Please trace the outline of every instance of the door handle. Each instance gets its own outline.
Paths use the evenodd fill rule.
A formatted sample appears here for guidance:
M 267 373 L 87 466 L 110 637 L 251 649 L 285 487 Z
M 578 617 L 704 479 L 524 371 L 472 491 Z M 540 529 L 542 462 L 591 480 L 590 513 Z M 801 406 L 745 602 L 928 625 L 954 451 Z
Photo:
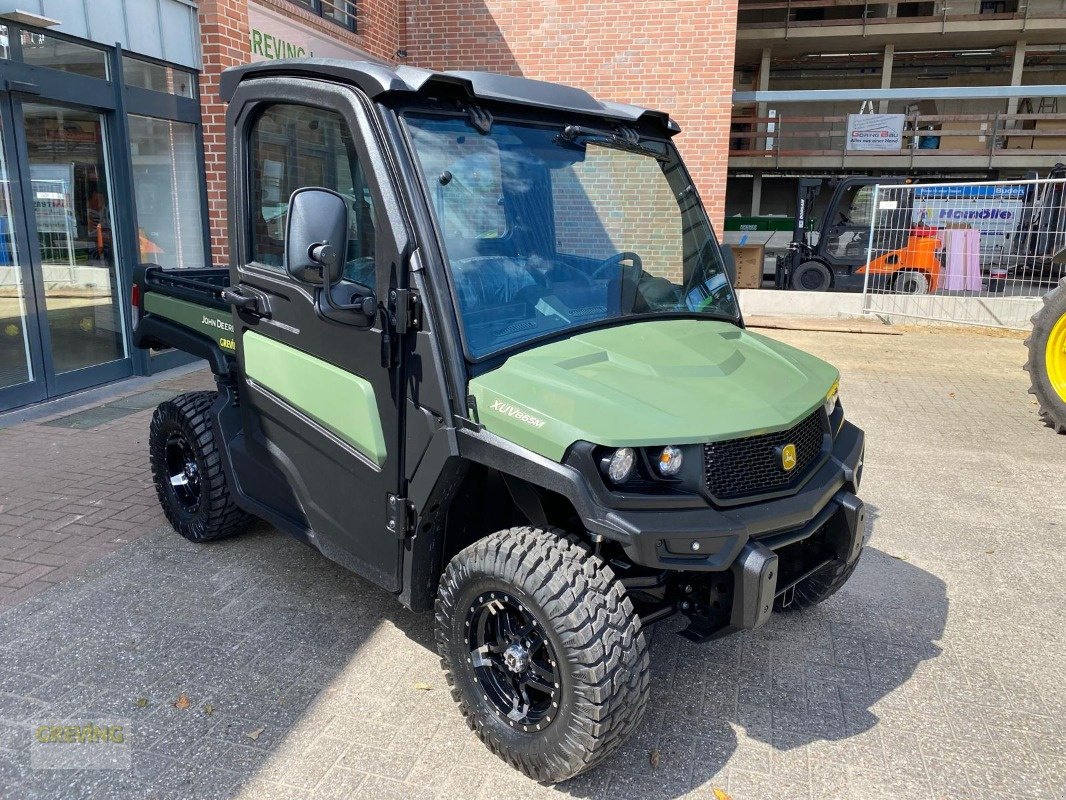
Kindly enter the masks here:
M 226 287 L 221 292 L 221 296 L 224 301 L 242 311 L 257 316 L 266 316 L 266 314 L 260 310 L 258 297 L 246 295 L 240 293 L 237 287 Z

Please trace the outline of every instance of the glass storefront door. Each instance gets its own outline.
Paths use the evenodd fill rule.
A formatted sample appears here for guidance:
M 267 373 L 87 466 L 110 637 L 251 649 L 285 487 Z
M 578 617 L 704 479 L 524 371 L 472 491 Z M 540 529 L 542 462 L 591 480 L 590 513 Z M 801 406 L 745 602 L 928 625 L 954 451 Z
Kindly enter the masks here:
M 169 352 L 154 358 L 133 347 L 128 291 L 136 264 L 149 261 L 175 269 L 204 267 L 209 261 L 197 75 L 189 69 L 62 34 L 0 20 L 0 412 L 140 374 L 148 374 L 189 361 L 183 353 Z
M 112 176 L 109 167 L 106 116 L 95 111 L 10 95 L 0 101 L 0 128 L 4 138 L 0 166 L 0 409 L 85 388 L 132 374 L 121 276 L 114 227 Z
M 22 244 L 18 234 L 19 224 L 13 203 L 13 190 L 17 196 L 18 180 L 12 181 L 4 149 L 0 146 L 0 397 L 19 394 L 32 400 L 41 396 L 42 391 L 34 391 L 39 378 L 39 365 L 30 346 L 37 343 L 37 333 L 32 328 L 32 317 L 27 306 L 28 301 L 32 302 L 32 291 L 28 292 L 30 281 Z M 0 116 L 0 135 L 7 122 Z
M 50 366 L 57 375 L 122 360 L 127 356 L 115 243 L 112 225 L 111 190 L 106 154 L 104 117 L 99 113 L 39 103 L 22 103 L 21 114 L 27 150 L 27 166 L 34 213 L 29 218 L 37 244 L 50 346 Z

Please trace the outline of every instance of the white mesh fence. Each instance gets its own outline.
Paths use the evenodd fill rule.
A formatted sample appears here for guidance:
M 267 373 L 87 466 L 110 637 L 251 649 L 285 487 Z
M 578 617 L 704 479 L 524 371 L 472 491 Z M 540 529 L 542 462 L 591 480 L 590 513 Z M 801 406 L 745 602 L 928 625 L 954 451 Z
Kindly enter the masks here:
M 1061 253 L 1066 247 L 1066 177 L 1037 180 L 978 183 L 877 185 L 869 190 L 869 226 L 862 305 L 865 313 L 883 317 L 1025 329 L 1041 298 L 1063 275 Z

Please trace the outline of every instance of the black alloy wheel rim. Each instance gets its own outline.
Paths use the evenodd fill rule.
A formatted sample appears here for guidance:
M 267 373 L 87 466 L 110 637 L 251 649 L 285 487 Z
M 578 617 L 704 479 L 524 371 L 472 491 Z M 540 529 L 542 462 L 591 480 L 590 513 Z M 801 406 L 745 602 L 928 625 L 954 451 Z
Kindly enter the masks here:
M 183 509 L 192 512 L 198 508 L 201 495 L 200 473 L 195 455 L 186 437 L 180 433 L 175 433 L 168 438 L 165 447 L 165 463 L 167 478 L 172 492 Z
M 465 641 L 469 649 L 469 661 L 484 699 L 503 721 L 513 728 L 529 733 L 541 731 L 558 716 L 561 685 L 557 657 L 544 629 L 526 606 L 510 594 L 502 591 L 481 593 L 470 605 L 465 622 Z

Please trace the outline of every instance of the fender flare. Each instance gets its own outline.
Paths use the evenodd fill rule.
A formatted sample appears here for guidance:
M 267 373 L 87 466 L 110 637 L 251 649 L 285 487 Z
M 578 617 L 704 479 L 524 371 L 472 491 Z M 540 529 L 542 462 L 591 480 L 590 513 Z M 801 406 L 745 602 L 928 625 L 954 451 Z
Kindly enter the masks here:
M 224 353 L 215 341 L 173 321 L 149 313 L 141 319 L 134 332 L 133 343 L 136 347 L 143 349 L 173 347 L 207 360 L 216 376 L 227 378 L 231 376 L 231 357 Z

